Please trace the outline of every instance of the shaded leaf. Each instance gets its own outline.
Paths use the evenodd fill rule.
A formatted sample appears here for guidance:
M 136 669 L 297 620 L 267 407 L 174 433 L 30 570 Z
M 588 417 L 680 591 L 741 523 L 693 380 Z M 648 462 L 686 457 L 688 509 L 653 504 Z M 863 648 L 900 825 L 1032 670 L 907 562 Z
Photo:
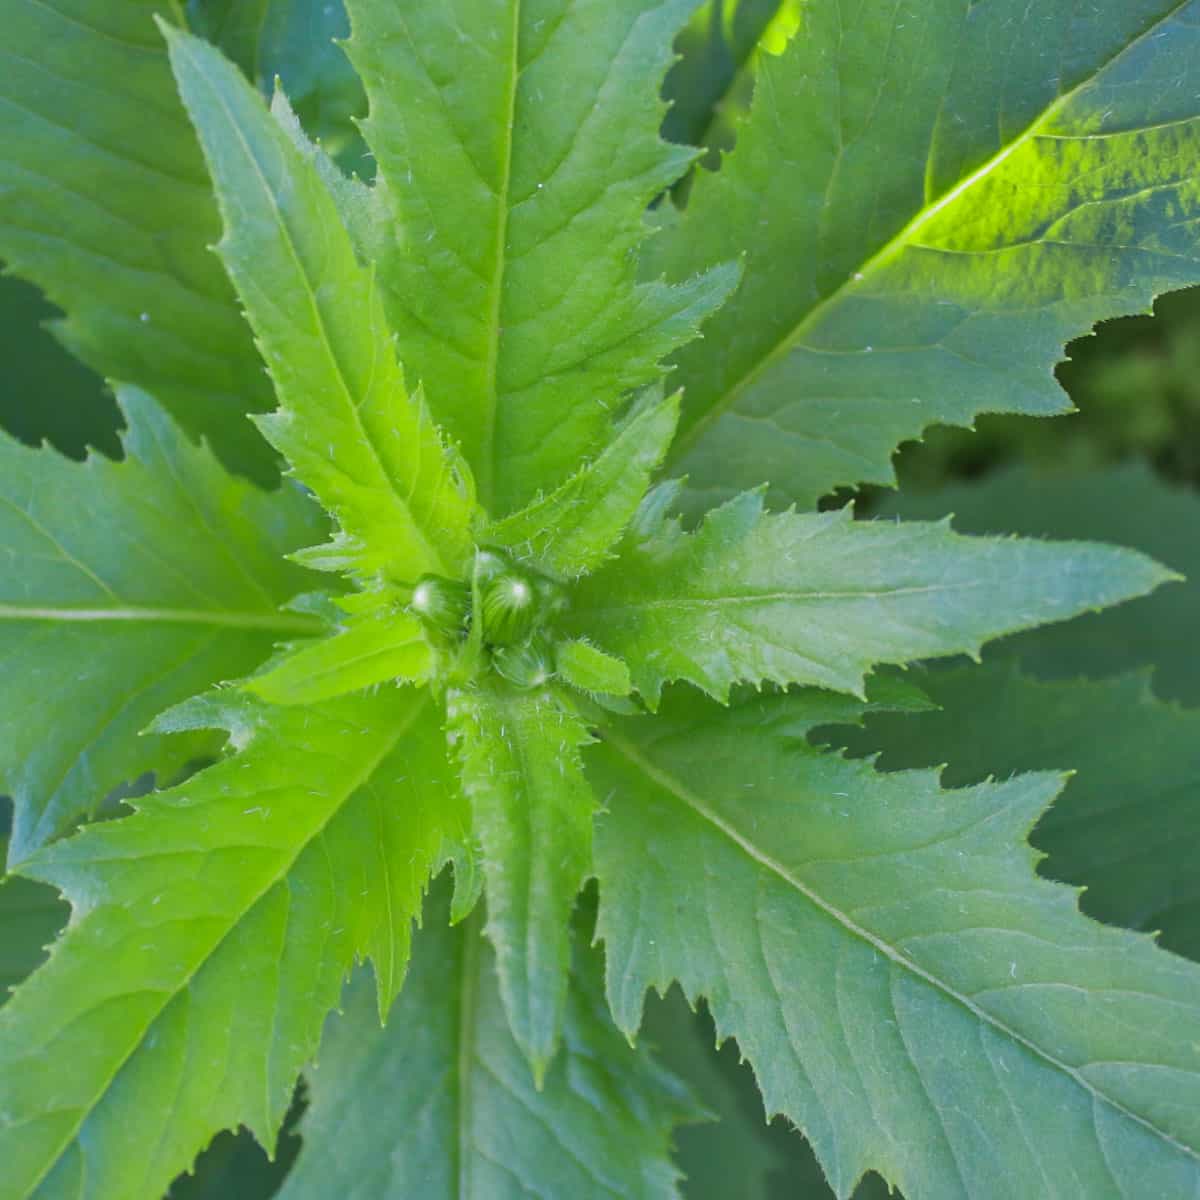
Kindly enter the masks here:
M 981 668 L 929 671 L 920 683 L 942 710 L 911 717 L 873 716 L 865 732 L 848 737 L 855 750 L 884 751 L 880 766 L 887 770 L 952 762 L 944 778 L 954 785 L 976 782 L 988 775 L 1043 769 L 1072 769 L 1073 775 L 1064 792 L 1038 823 L 1030 840 L 1049 855 L 1040 866 L 1045 874 L 1087 888 L 1080 899 L 1083 910 L 1099 920 L 1160 934 L 1161 945 L 1200 961 L 1200 756 L 1200 714 L 1161 702 L 1149 690 L 1145 677 L 1135 675 L 1107 681 L 1042 683 L 1023 676 L 1013 663 L 996 663 Z
M 753 72 L 758 55 L 765 48 L 779 54 L 799 22 L 799 0 L 707 0 L 695 12 L 675 42 L 680 58 L 665 77 L 663 93 L 671 105 L 663 123 L 663 135 L 670 140 L 707 148 L 704 164 L 715 169 L 719 164 L 719 152 L 732 148 L 734 123 L 747 109 L 753 89 Z
M 1040 475 L 1018 466 L 977 483 L 947 487 L 928 494 L 900 494 L 883 501 L 883 512 L 924 520 L 954 512 L 956 526 L 971 534 L 1010 531 L 1032 536 L 1100 539 L 1139 549 L 1186 576 L 1184 581 L 1108 612 L 1086 616 L 1067 625 L 1025 633 L 994 649 L 1021 658 L 1035 674 L 1051 678 L 1098 677 L 1152 664 L 1155 689 L 1162 697 L 1200 706 L 1200 655 L 1179 648 L 1192 644 L 1200 605 L 1200 499 L 1191 491 L 1164 484 L 1143 464 L 1132 463 L 1086 474 Z
M 731 711 L 686 695 L 656 720 L 612 721 L 588 757 L 589 776 L 610 807 L 597 827 L 596 856 L 610 1003 L 622 1029 L 637 1029 L 645 990 L 679 980 L 689 997 L 706 996 L 721 1036 L 734 1035 L 756 1072 L 768 1112 L 783 1112 L 806 1132 L 838 1196 L 846 1197 L 868 1167 L 919 1197 L 1184 1197 L 1200 1185 L 1200 970 L 1137 935 L 1093 923 L 1079 913 L 1071 890 L 1037 877 L 1025 835 L 1061 785 L 1058 776 L 1030 775 L 958 791 L 943 791 L 932 773 L 877 774 L 869 765 L 815 749 L 802 739 L 828 701 L 799 694 L 759 699 Z

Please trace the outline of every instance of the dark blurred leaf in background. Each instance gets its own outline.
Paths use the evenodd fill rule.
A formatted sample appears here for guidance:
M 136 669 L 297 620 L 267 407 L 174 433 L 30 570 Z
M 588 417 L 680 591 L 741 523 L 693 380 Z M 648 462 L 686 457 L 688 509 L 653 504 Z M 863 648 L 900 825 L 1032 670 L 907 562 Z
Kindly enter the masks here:
M 71 458 L 82 459 L 89 445 L 112 457 L 120 457 L 120 415 L 113 398 L 97 375 L 73 358 L 53 336 L 46 324 L 59 315 L 34 286 L 9 276 L 0 276 L 0 427 L 31 446 L 46 441 Z
M 189 0 L 187 12 L 192 29 L 223 49 L 266 95 L 272 94 L 276 76 L 309 136 L 318 141 L 345 171 L 370 179 L 375 167 L 353 120 L 366 114 L 366 95 L 343 50 L 336 43 L 349 35 L 349 21 L 341 0 Z

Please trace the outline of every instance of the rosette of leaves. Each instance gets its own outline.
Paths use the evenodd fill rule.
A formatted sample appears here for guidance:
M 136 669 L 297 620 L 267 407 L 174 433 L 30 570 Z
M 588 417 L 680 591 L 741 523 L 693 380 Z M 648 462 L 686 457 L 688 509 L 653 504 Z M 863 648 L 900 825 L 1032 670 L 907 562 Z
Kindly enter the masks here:
M 677 982 L 751 1062 L 767 1107 L 803 1128 L 839 1197 L 871 1169 L 915 1200 L 931 1197 L 1186 1197 L 1200 1187 L 1200 971 L 1138 935 L 1090 922 L 1069 889 L 1039 877 L 1025 836 L 1063 783 L 1045 772 L 948 791 L 929 770 L 887 775 L 809 743 L 810 729 L 923 701 L 874 668 L 978 650 L 987 639 L 1138 596 L 1171 576 L 1140 554 L 1096 545 L 959 536 L 944 522 L 865 522 L 814 501 L 843 482 L 886 481 L 899 440 L 991 407 L 1046 414 L 1064 408 L 1050 370 L 1067 337 L 1200 275 L 1196 238 L 1197 5 L 1163 0 L 862 6 L 812 0 L 786 53 L 762 57 L 755 103 L 719 173 L 698 173 L 684 209 L 647 242 L 646 207 L 688 172 L 696 153 L 661 140 L 658 90 L 691 3 L 351 0 L 349 56 L 365 87 L 375 184 L 343 177 L 278 94 L 269 105 L 221 51 L 135 0 L 5 0 L 0 254 L 65 309 L 62 338 L 115 383 L 129 422 L 123 461 L 77 463 L 3 443 L 3 785 L 16 800 L 9 870 L 61 890 L 73 909 L 66 931 L 0 1011 L 0 1147 L 5 1197 L 154 1198 L 219 1130 L 244 1125 L 269 1147 L 309 1063 L 311 1102 L 287 1196 L 672 1196 L 671 1127 L 700 1115 L 685 1085 L 633 1040 L 647 990 Z M 72 834 L 114 785 L 149 770 L 165 783 L 199 758 L 211 764 Z M 272 493 L 232 477 L 220 461 L 256 470 L 281 460 L 287 479 Z M 603 980 L 575 901 L 594 877 Z M 448 865 L 454 890 L 432 898 L 404 981 L 426 887 Z M 354 962 L 371 961 L 325 1030 Z

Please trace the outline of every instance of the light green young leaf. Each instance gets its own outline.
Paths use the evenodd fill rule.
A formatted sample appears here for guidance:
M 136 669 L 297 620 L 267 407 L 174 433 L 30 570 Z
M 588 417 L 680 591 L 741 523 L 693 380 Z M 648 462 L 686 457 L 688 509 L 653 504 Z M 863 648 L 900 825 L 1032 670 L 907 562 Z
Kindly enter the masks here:
M 555 672 L 567 683 L 584 691 L 625 697 L 633 689 L 629 668 L 622 661 L 604 653 L 586 641 L 574 639 L 558 642 L 555 652 Z
M 376 964 L 380 1007 L 385 1012 L 404 978 L 412 920 L 444 833 L 461 836 L 461 809 L 438 714 L 427 693 L 391 689 L 310 708 L 272 709 L 233 689 L 192 701 L 159 723 L 167 729 L 225 726 L 239 752 L 174 789 L 138 800 L 132 817 L 97 824 L 38 853 L 21 872 L 62 889 L 74 908 L 71 925 L 45 966 L 35 972 L 0 1011 L 0 1143 L 6 1199 L 76 1197 L 83 1187 L 106 1200 L 139 1200 L 157 1196 L 217 1130 L 244 1124 L 269 1147 L 289 1105 L 297 1073 L 316 1049 L 321 1026 L 354 959 L 369 955 Z
M 1071 768 L 1074 773 L 1065 790 L 1039 822 L 1030 840 L 1048 855 L 1042 872 L 1086 888 L 1080 900 L 1085 913 L 1100 920 L 1157 933 L 1161 945 L 1200 962 L 1200 730 L 1200 714 L 1155 699 L 1143 673 L 1106 681 L 1043 683 L 1023 676 L 1012 662 L 973 668 L 937 670 L 921 675 L 920 683 L 942 710 L 911 717 L 879 716 L 847 739 L 854 750 L 884 751 L 880 766 L 888 770 L 952 761 L 944 779 L 955 786 L 1020 771 Z
M 981 411 L 1053 414 L 1069 407 L 1051 372 L 1065 344 L 1103 318 L 1146 309 L 1156 293 L 1200 282 L 1200 194 L 1188 165 L 1200 154 L 1198 0 L 1095 0 L 1084 15 L 1073 0 L 994 0 L 984 5 L 938 0 L 919 5 L 873 5 L 851 15 L 835 0 L 812 0 L 803 9 L 803 31 L 781 58 L 762 57 L 752 113 L 718 174 L 699 172 L 684 218 L 651 245 L 649 269 L 678 279 L 748 249 L 743 285 L 700 342 L 678 356 L 686 404 L 671 469 L 689 475 L 695 509 L 770 480 L 776 496 L 808 505 L 840 484 L 893 482 L 890 458 L 896 446 L 934 422 L 968 424 Z
M 194 737 L 137 736 L 158 712 L 214 684 L 252 671 L 271 654 L 274 641 L 321 628 L 308 617 L 279 611 L 279 605 L 317 579 L 281 556 L 320 535 L 325 523 L 318 509 L 290 485 L 270 494 L 230 477 L 206 450 L 193 447 L 148 396 L 127 388 L 119 396 L 128 422 L 122 463 L 95 456 L 80 465 L 47 448 L 32 450 L 0 435 L 0 542 L 5 564 L 0 583 L 0 791 L 13 795 L 15 810 L 10 859 L 18 861 L 89 813 L 119 784 L 154 769 L 167 778 L 202 746 Z
M 579 583 L 563 625 L 628 662 L 636 688 L 653 704 L 667 680 L 688 680 L 722 700 L 736 681 L 797 683 L 860 693 L 866 673 L 875 665 L 960 653 L 976 654 L 985 640 L 1037 624 L 1059 620 L 1139 595 L 1174 576 L 1137 552 L 1097 545 L 960 537 L 943 523 L 856 522 L 850 509 L 814 514 L 764 514 L 761 493 L 746 493 L 709 514 L 698 532 L 684 534 L 678 522 L 660 519 L 675 490 L 668 488 L 651 496 L 617 560 Z
M 157 397 L 192 436 L 206 435 L 224 461 L 265 481 L 275 475 L 275 455 L 244 416 L 271 408 L 271 394 L 259 357 L 225 275 L 207 248 L 219 234 L 219 220 L 200 153 L 173 84 L 162 43 L 150 17 L 156 6 L 143 0 L 0 0 L 0 145 L 0 257 L 14 273 L 37 284 L 68 315 L 55 331 L 72 351 L 104 377 L 143 387 Z
M 673 289 L 659 282 L 637 284 L 637 248 L 647 232 L 644 215 L 648 203 L 684 171 L 695 152 L 661 142 L 657 131 L 665 109 L 656 92 L 670 59 L 671 41 L 695 0 L 614 0 L 605 4 L 478 0 L 372 2 L 349 0 L 353 36 L 347 48 L 364 81 L 371 109 L 364 129 L 403 232 L 379 266 L 389 313 L 411 371 L 422 380 L 437 419 L 460 441 L 488 511 L 503 517 L 560 483 L 605 442 L 624 393 L 658 381 L 660 360 L 688 339 L 734 283 L 735 271 L 725 266 Z
M 312 157 L 303 153 L 236 69 L 207 43 L 164 27 L 181 93 L 201 139 L 226 224 L 219 250 L 242 300 L 275 381 L 281 408 L 258 421 L 262 429 L 341 525 L 340 566 L 368 578 L 381 573 L 395 581 L 412 580 L 428 570 L 445 574 L 462 566 L 468 551 L 473 495 L 462 463 L 443 446 L 419 394 L 408 396 L 372 272 L 357 261 L 352 241 Z
M 559 578 L 571 578 L 588 572 L 604 561 L 634 515 L 647 490 L 651 475 L 665 456 L 678 421 L 679 399 L 677 395 L 666 398 L 651 396 L 636 407 L 608 445 L 593 461 L 587 464 L 558 489 L 524 509 L 487 528 L 484 541 L 513 551 L 545 574 Z
M 1032 775 L 948 793 L 928 771 L 889 775 L 810 747 L 801 735 L 819 720 L 806 693 L 757 699 L 732 711 L 683 695 L 655 720 L 613 721 L 588 757 L 589 776 L 610 807 L 596 829 L 596 861 L 610 1003 L 623 1030 L 638 1028 L 645 990 L 679 980 L 690 999 L 706 996 L 721 1036 L 733 1035 L 756 1072 L 768 1112 L 782 1112 L 806 1131 L 838 1197 L 846 1197 L 869 1167 L 920 1200 L 984 1200 L 1185 1197 L 1200 1189 L 1200 968 L 1157 949 L 1147 937 L 1094 924 L 1078 912 L 1073 891 L 1035 876 L 1036 856 L 1023 838 L 1061 785 L 1058 776 Z
M 448 726 L 459 755 L 464 791 L 471 807 L 473 832 L 481 846 L 488 907 L 487 933 L 496 950 L 500 987 L 514 1036 L 541 1082 L 558 1045 L 566 1006 L 570 948 L 569 919 L 576 898 L 590 869 L 594 799 L 582 773 L 578 748 L 591 739 L 581 721 L 557 696 L 546 690 L 519 692 L 507 687 L 486 685 L 453 693 L 448 702 Z
M 245 689 L 277 705 L 309 704 L 385 682 L 420 684 L 429 680 L 435 659 L 420 622 L 403 608 L 396 592 L 358 594 L 342 599 L 342 605 L 350 610 L 337 632 L 327 638 L 293 647 L 244 684 Z
M 576 937 L 572 981 L 564 1021 L 564 1051 L 550 1068 L 540 1091 L 534 1087 L 522 1050 L 513 1039 L 499 993 L 495 960 L 475 921 L 449 930 L 444 887 L 428 902 L 425 926 L 415 940 L 411 973 L 386 1029 L 380 1028 L 368 980 L 359 975 L 349 985 L 341 1016 L 329 1018 L 316 1069 L 309 1077 L 311 1105 L 302 1122 L 304 1146 L 279 1200 L 386 1200 L 390 1198 L 520 1200 L 527 1196 L 674 1200 L 679 1175 L 667 1156 L 672 1126 L 698 1115 L 684 1088 L 645 1052 L 633 1050 L 616 1030 L 605 1005 L 599 958 Z
M 1194 643 L 1200 602 L 1200 499 L 1194 490 L 1165 484 L 1145 465 L 1137 462 L 1085 474 L 1043 475 L 1019 467 L 997 473 L 980 482 L 944 488 L 928 494 L 899 494 L 886 498 L 882 512 L 925 521 L 953 512 L 956 527 L 967 533 L 1013 532 L 1027 536 L 1105 540 L 1138 549 L 1186 576 L 1183 582 L 1111 611 L 1089 615 L 1068 625 L 1027 632 L 996 648 L 1019 658 L 1038 676 L 1053 678 L 1099 677 L 1153 665 L 1155 691 L 1164 698 L 1200 706 L 1200 654 L 1179 649 Z

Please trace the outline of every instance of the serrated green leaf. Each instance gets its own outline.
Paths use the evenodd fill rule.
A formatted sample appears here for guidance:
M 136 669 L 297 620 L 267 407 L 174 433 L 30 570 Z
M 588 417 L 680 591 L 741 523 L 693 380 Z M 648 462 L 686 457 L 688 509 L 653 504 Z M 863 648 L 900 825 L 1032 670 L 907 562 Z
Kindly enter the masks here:
M 768 1112 L 783 1112 L 807 1133 L 838 1197 L 846 1197 L 869 1167 L 921 1200 L 968 1196 L 973 1200 L 1184 1197 L 1200 1188 L 1200 968 L 1160 951 L 1145 937 L 1092 923 L 1078 912 L 1072 891 L 1037 877 L 1025 835 L 1061 785 L 1059 776 L 1031 775 L 948 793 L 928 771 L 889 775 L 813 748 L 797 736 L 813 723 L 804 693 L 759 699 L 731 711 L 685 695 L 655 720 L 612 721 L 588 756 L 589 777 L 610 808 L 598 823 L 595 858 L 601 898 L 598 934 L 606 944 L 609 999 L 621 1028 L 638 1028 L 645 990 L 679 980 L 689 997 L 706 996 L 721 1036 L 733 1035 L 756 1071 Z
M 680 278 L 746 249 L 744 284 L 698 343 L 678 356 L 686 404 L 671 468 L 689 476 L 693 510 L 769 480 L 776 496 L 808 505 L 841 484 L 891 482 L 893 449 L 933 422 L 968 424 L 981 411 L 1053 414 L 1069 408 L 1051 373 L 1065 343 L 1103 318 L 1147 309 L 1156 293 L 1200 282 L 1199 204 L 1190 164 L 1200 151 L 1195 0 L 1097 0 L 1083 15 L 1072 0 L 904 3 L 848 15 L 836 0 L 814 0 L 804 6 L 803 31 L 781 58 L 762 57 L 753 110 L 718 174 L 699 172 L 684 217 L 650 245 L 650 269 Z
M 461 566 L 467 556 L 473 497 L 463 466 L 443 445 L 419 394 L 408 396 L 372 271 L 359 263 L 333 199 L 311 157 L 302 153 L 237 70 L 213 48 L 190 36 L 164 28 L 181 92 L 200 137 L 226 224 L 219 249 L 246 309 L 276 384 L 281 410 L 259 419 L 260 427 L 341 525 L 345 540 L 338 544 L 342 567 L 368 579 L 381 573 L 396 581 L 413 580 L 426 571 L 446 573 Z
M 386 4 L 349 0 L 353 36 L 347 48 L 364 81 L 371 107 L 364 129 L 404 235 L 379 262 L 388 311 L 411 371 L 422 380 L 435 415 L 461 443 L 486 507 L 499 518 L 558 485 L 605 442 L 624 393 L 657 382 L 659 360 L 690 338 L 735 280 L 729 267 L 669 289 L 659 282 L 636 284 L 636 250 L 647 231 L 643 213 L 654 196 L 683 173 L 694 153 L 662 142 L 656 133 L 664 110 L 656 91 L 670 58 L 670 42 L 694 0 L 623 0 L 583 6 L 560 0 L 535 5 L 522 0 L 455 0 L 432 6 L 420 0 Z
M 1065 790 L 1039 822 L 1030 840 L 1048 855 L 1042 872 L 1085 888 L 1080 907 L 1095 919 L 1160 934 L 1162 946 L 1200 961 L 1200 745 L 1200 714 L 1155 699 L 1143 673 L 1106 681 L 1045 683 L 1023 676 L 1012 662 L 976 668 L 930 671 L 920 681 L 941 710 L 900 719 L 881 715 L 848 741 L 855 750 L 884 751 L 880 766 L 888 770 L 951 761 L 944 779 L 955 786 L 1018 771 L 1071 768 L 1074 773 Z
M 175 92 L 162 43 L 151 18 L 156 6 L 143 0 L 1 0 L 0 21 L 5 40 L 0 55 L 0 254 L 12 272 L 36 284 L 68 315 L 55 331 L 66 345 L 100 375 L 144 388 L 156 396 L 192 436 L 205 435 L 224 461 L 264 481 L 275 475 L 275 456 L 244 416 L 271 407 L 270 385 L 227 280 L 207 248 L 219 233 L 219 220 L 196 141 Z
M 0 588 L 0 789 L 14 795 L 15 815 L 10 857 L 16 862 L 93 810 L 112 788 L 151 769 L 168 777 L 198 751 L 197 739 L 137 736 L 157 712 L 211 685 L 250 672 L 269 656 L 276 640 L 320 627 L 301 615 L 278 612 L 278 606 L 316 579 L 280 556 L 319 535 L 324 523 L 316 508 L 291 486 L 270 494 L 230 477 L 206 450 L 194 448 L 147 396 L 128 388 L 119 397 L 129 423 L 123 463 L 95 457 L 81 464 L 0 437 L 0 541 L 6 561 Z
M 463 788 L 471 807 L 473 833 L 481 845 L 488 906 L 487 933 L 496 950 L 501 991 L 514 1035 L 541 1082 L 558 1045 L 566 1002 L 569 958 L 569 916 L 590 868 L 594 799 L 581 771 L 579 747 L 591 740 L 586 728 L 562 700 L 547 690 L 523 692 L 487 684 L 453 693 L 448 702 L 448 727 L 460 759 Z
M 746 493 L 710 514 L 696 533 L 684 533 L 677 521 L 661 521 L 662 495 L 652 496 L 618 558 L 577 586 L 564 625 L 628 662 L 636 688 L 653 704 L 667 680 L 688 680 L 722 700 L 736 681 L 794 683 L 858 692 L 873 665 L 977 651 L 986 639 L 1138 596 L 1174 576 L 1136 552 L 1089 544 L 965 538 L 951 532 L 947 524 L 855 522 L 849 508 L 820 514 L 764 514 L 761 493 Z
M 272 703 L 289 705 L 314 703 L 381 683 L 392 682 L 420 684 L 430 679 L 435 658 L 418 619 L 403 609 L 396 593 L 363 593 L 344 599 L 345 605 L 353 607 L 337 632 L 328 638 L 296 646 L 245 683 L 245 689 Z
M 968 533 L 1014 532 L 1030 536 L 1104 540 L 1139 549 L 1184 575 L 1185 581 L 1110 612 L 1086 616 L 1065 626 L 1027 632 L 994 648 L 998 652 L 1018 657 L 1037 675 L 1052 678 L 1099 677 L 1152 664 L 1156 692 L 1164 698 L 1200 706 L 1200 655 L 1179 650 L 1193 642 L 1200 602 L 1200 500 L 1192 490 L 1175 487 L 1160 480 L 1143 464 L 1134 463 L 1084 474 L 1046 476 L 1018 467 L 998 473 L 981 482 L 944 488 L 928 494 L 901 494 L 885 499 L 881 512 L 927 520 L 953 511 L 956 526 Z
M 540 571 L 557 578 L 571 578 L 588 572 L 605 560 L 639 507 L 652 475 L 666 453 L 678 421 L 679 399 L 677 395 L 666 398 L 652 396 L 637 406 L 616 433 L 609 446 L 553 493 L 487 528 L 483 540 L 516 553 Z
M 302 1123 L 304 1148 L 279 1200 L 384 1200 L 388 1198 L 520 1200 L 527 1196 L 675 1200 L 678 1174 L 667 1156 L 672 1126 L 697 1114 L 684 1087 L 645 1052 L 632 1050 L 614 1028 L 604 1002 L 599 957 L 576 937 L 572 981 L 564 1022 L 564 1052 L 551 1067 L 540 1091 L 534 1087 L 521 1049 L 512 1038 L 498 988 L 494 957 L 474 921 L 454 930 L 447 928 L 446 888 L 439 888 L 428 904 L 425 926 L 415 940 L 411 974 L 386 1029 L 381 1029 L 371 999 L 370 981 L 359 974 L 348 987 L 341 1017 L 330 1018 L 311 1083 L 312 1104 Z
M 606 695 L 625 696 L 632 690 L 632 681 L 628 668 L 622 661 L 604 653 L 585 641 L 576 639 L 558 642 L 555 652 L 555 671 L 565 682 L 582 690 Z
M 44 1200 L 87 1193 L 111 1200 L 140 1200 L 159 1193 L 218 1129 L 244 1124 L 269 1146 L 291 1101 L 296 1074 L 315 1050 L 321 1027 L 356 956 L 376 962 L 381 1012 L 398 992 L 407 960 L 410 926 L 444 833 L 461 836 L 461 806 L 447 760 L 440 716 L 426 694 L 393 689 L 309 708 L 272 709 L 235 690 L 193 700 L 158 723 L 161 729 L 224 726 L 238 752 L 173 790 L 137 800 L 135 816 L 91 826 L 23 863 L 22 873 L 61 888 L 74 907 L 71 925 L 51 956 L 0 1011 L 0 1145 L 6 1196 Z

